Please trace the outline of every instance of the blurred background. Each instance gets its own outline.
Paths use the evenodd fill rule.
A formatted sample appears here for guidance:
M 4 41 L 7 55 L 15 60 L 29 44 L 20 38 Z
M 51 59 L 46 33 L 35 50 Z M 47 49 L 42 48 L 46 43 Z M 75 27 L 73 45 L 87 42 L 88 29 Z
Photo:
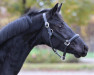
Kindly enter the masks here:
M 51 74 L 56 75 L 61 75 L 62 72 L 62 74 L 71 75 L 72 72 L 72 75 L 74 71 L 74 75 L 77 71 L 77 74 L 82 73 L 79 75 L 83 74 L 88 75 L 94 75 L 94 0 L 0 0 L 0 28 L 1 28 L 6 25 L 10 22 L 18 18 L 23 15 L 31 9 L 29 8 L 33 8 L 34 7 L 39 9 L 40 10 L 47 8 L 52 8 L 57 2 L 59 3 L 63 3 L 62 10 L 61 8 L 61 13 L 65 22 L 77 33 L 81 34 L 80 35 L 84 40 L 88 46 L 89 47 L 89 51 L 87 56 L 83 58 L 78 59 L 73 56 L 74 55 L 68 54 L 67 53 L 66 59 L 65 61 L 61 61 L 59 57 L 55 54 L 53 52 L 49 47 L 44 45 L 42 46 L 38 46 L 34 47 L 34 48 L 30 53 L 27 58 L 24 64 L 20 75 L 24 75 L 29 75 L 29 73 L 27 74 L 27 73 L 25 74 L 25 71 L 29 70 L 30 71 L 47 71 L 47 73 L 44 73 L 43 75 L 45 75 L 49 73 L 49 71 L 50 71 L 54 72 L 52 74 L 50 73 L 49 75 Z M 59 74 L 54 73 L 58 71 L 60 71 L 60 74 L 58 73 Z M 42 75 L 42 74 L 41 72 L 38 72 L 38 74 L 39 75 L 39 73 Z M 69 73 L 69 74 L 66 73 L 70 72 Z M 36 75 L 38 75 L 37 74 L 33 74 Z

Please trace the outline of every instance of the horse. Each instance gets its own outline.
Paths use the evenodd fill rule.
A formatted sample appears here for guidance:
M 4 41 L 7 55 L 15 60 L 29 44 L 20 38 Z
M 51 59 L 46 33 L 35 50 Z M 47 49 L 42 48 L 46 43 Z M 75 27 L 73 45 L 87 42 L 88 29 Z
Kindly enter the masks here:
M 59 6 L 58 2 L 53 8 L 49 9 L 40 10 L 35 10 L 35 9 L 30 11 L 26 14 L 23 16 L 12 22 L 11 22 L 0 30 L 0 75 L 17 75 L 21 69 L 25 60 L 27 56 L 30 52 L 34 46 L 41 45 L 49 45 L 47 46 L 52 47 L 53 51 L 59 56 L 64 59 L 66 54 L 66 53 L 70 53 L 74 55 L 76 58 L 85 57 L 87 55 L 88 49 L 87 45 L 85 43 L 79 35 L 74 32 L 73 31 L 64 21 L 61 16 L 60 12 L 62 5 L 61 3 Z M 56 51 L 59 50 L 62 52 L 64 52 L 63 57 Z

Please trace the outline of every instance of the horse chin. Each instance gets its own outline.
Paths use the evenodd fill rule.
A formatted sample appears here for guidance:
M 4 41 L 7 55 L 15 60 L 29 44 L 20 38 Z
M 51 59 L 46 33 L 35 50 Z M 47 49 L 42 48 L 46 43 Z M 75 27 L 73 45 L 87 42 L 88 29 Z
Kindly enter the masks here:
M 77 58 L 80 58 L 81 56 L 77 54 L 75 54 L 73 55 Z

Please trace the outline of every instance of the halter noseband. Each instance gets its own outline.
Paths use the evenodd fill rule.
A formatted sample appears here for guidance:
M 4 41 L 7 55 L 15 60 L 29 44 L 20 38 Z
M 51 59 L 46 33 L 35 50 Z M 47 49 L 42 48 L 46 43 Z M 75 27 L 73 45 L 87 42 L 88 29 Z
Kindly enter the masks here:
M 49 41 L 53 51 L 63 60 L 65 59 L 66 54 L 66 50 L 68 46 L 69 46 L 71 42 L 79 37 L 79 34 L 75 34 L 73 37 L 68 40 L 66 40 L 63 38 L 60 36 L 50 28 L 49 23 L 47 20 L 46 15 L 46 13 L 43 13 L 43 17 L 45 24 L 45 28 L 47 29 L 49 36 Z M 62 41 L 62 42 L 64 42 L 64 43 L 65 46 L 63 56 L 62 56 L 58 53 L 56 49 L 54 49 L 53 44 L 51 38 L 52 40 L 52 35 L 56 37 L 57 38 Z M 65 41 L 65 42 L 64 41 L 64 39 Z

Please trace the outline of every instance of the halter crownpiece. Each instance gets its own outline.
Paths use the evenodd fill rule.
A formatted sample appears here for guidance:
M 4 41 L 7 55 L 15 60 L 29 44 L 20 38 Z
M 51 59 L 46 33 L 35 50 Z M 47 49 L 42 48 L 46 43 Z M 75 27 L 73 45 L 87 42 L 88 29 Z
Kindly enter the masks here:
M 49 23 L 47 20 L 46 15 L 46 13 L 43 13 L 43 17 L 45 24 L 45 28 L 47 29 L 49 36 L 49 41 L 53 51 L 54 51 L 54 53 L 58 55 L 62 60 L 64 60 L 66 55 L 66 50 L 68 46 L 69 46 L 71 42 L 79 37 L 79 34 L 75 34 L 73 37 L 68 40 L 66 40 L 65 39 L 60 36 L 59 37 L 59 33 L 58 35 L 57 33 L 53 31 L 54 30 L 50 28 Z M 61 56 L 53 46 L 52 39 L 51 41 L 52 37 L 52 34 L 54 36 L 63 42 L 65 46 L 63 56 Z M 65 41 L 64 43 L 64 39 Z

